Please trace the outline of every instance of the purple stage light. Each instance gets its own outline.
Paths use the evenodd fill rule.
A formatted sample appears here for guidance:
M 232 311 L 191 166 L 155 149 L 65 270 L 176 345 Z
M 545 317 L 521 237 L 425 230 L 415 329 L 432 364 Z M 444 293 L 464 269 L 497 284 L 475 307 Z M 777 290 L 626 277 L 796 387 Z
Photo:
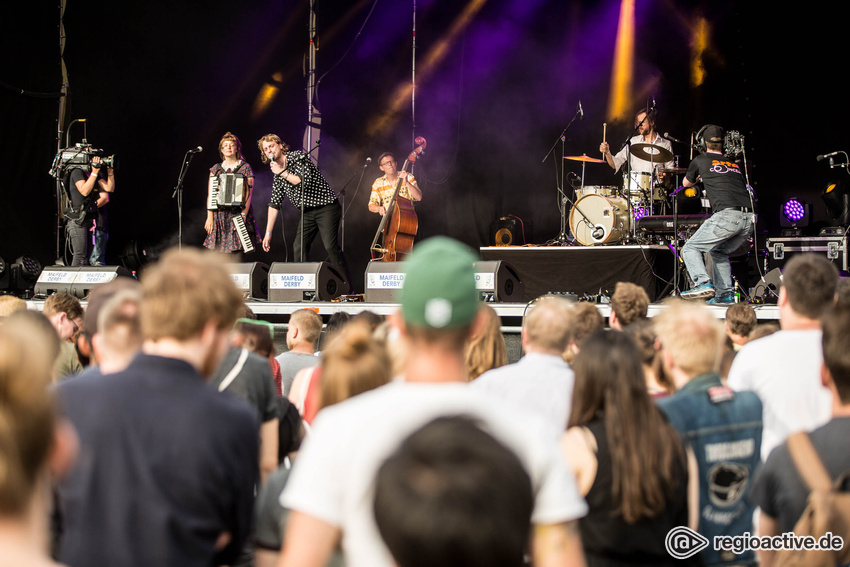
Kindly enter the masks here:
M 792 222 L 797 222 L 803 219 L 805 215 L 805 207 L 803 203 L 796 199 L 789 199 L 783 206 L 783 213 L 788 220 Z

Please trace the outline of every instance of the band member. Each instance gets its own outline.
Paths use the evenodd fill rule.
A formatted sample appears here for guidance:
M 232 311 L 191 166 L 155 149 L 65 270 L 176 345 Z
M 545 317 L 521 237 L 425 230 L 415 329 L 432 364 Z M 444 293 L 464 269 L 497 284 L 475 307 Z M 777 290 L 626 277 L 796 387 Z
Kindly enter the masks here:
M 632 144 L 642 143 L 655 145 L 668 150 L 672 155 L 672 146 L 670 141 L 660 136 L 655 129 L 656 125 L 656 110 L 643 108 L 635 115 L 635 128 L 638 133 L 630 139 L 630 143 L 625 146 L 615 155 L 611 153 L 609 144 L 605 142 L 600 143 L 600 150 L 609 166 L 616 171 L 625 163 L 627 157 L 630 158 L 630 172 L 643 172 L 652 173 L 655 167 L 671 168 L 675 165 L 672 161 L 660 164 L 644 160 L 633 155 L 629 156 L 629 149 Z M 659 174 L 659 178 L 664 178 L 663 174 Z
M 107 175 L 105 180 L 100 174 L 102 167 L 100 156 L 94 156 L 89 167 L 76 167 L 70 170 L 67 177 L 66 186 L 70 195 L 70 206 L 65 212 L 67 238 L 70 242 L 73 257 L 71 266 L 85 266 L 87 259 L 87 232 L 91 227 L 95 212 L 96 203 L 101 192 L 110 193 L 114 192 L 115 184 L 115 172 L 113 167 L 107 167 Z
M 234 135 L 227 131 L 222 137 L 218 146 L 222 162 L 217 164 L 210 168 L 210 182 L 215 177 L 225 173 L 235 173 L 244 176 L 246 194 L 243 207 L 234 207 L 219 205 L 217 210 L 208 210 L 205 225 L 207 236 L 204 242 L 204 247 L 222 252 L 241 252 L 243 248 L 236 228 L 232 220 L 233 215 L 242 214 L 249 235 L 254 245 L 258 246 L 260 242 L 259 236 L 251 204 L 252 191 L 254 182 L 254 175 L 251 166 L 245 161 L 241 151 L 241 141 Z
M 304 214 L 296 233 L 294 247 L 294 256 L 296 261 L 306 261 L 306 253 L 318 233 L 332 263 L 342 270 L 348 278 L 348 266 L 339 245 L 338 234 L 341 211 L 337 196 L 307 154 L 301 151 L 292 151 L 276 134 L 267 134 L 258 141 L 263 163 L 268 163 L 274 176 L 266 230 L 263 240 L 263 249 L 268 252 L 270 247 L 272 231 L 285 194 L 293 205 L 300 210 L 303 202 Z M 301 250 L 302 230 L 305 250 Z
M 393 154 L 388 151 L 379 156 L 378 165 L 385 175 L 375 180 L 373 184 L 368 206 L 370 211 L 384 216 L 389 205 L 399 179 L 404 180 L 399 190 L 399 196 L 414 201 L 422 200 L 422 194 L 412 174 L 397 169 L 397 162 Z
M 742 244 L 753 229 L 754 218 L 751 199 L 745 180 L 739 165 L 722 154 L 723 129 L 715 125 L 706 125 L 703 129 L 703 137 L 706 143 L 706 152 L 693 160 L 683 181 L 684 187 L 689 187 L 701 180 L 711 204 L 713 214 L 693 235 L 683 246 L 682 255 L 694 286 L 680 295 L 686 299 L 709 299 L 708 303 L 726 304 L 734 302 L 734 292 L 728 255 Z M 712 260 L 713 278 L 708 277 L 703 258 L 705 252 L 710 254 Z

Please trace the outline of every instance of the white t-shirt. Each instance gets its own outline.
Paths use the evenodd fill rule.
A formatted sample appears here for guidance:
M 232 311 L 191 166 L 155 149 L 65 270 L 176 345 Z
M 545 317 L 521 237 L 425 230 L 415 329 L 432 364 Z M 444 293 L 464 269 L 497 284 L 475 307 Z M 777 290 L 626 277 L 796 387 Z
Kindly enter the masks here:
M 766 460 L 772 449 L 784 442 L 789 435 L 801 431 L 811 431 L 825 424 L 831 417 L 832 398 L 830 391 L 821 385 L 822 345 L 822 332 L 818 330 L 784 330 L 746 344 L 735 357 L 728 376 L 728 385 L 735 390 L 752 390 L 759 396 L 763 405 L 763 432 L 761 450 L 762 462 Z
M 531 476 L 535 497 L 535 507 L 532 518 L 535 524 L 559 523 L 577 519 L 587 513 L 587 506 L 580 494 L 555 441 L 544 433 L 543 425 L 535 418 L 461 383 L 397 383 L 384 386 L 323 410 L 316 418 L 311 434 L 300 453 L 281 499 L 282 506 L 314 517 L 340 528 L 343 533 L 343 549 L 348 567 L 393 567 L 393 561 L 381 539 L 373 518 L 373 485 L 376 472 L 385 459 L 409 435 L 439 416 L 463 415 L 479 419 L 493 436 L 516 452 Z
M 574 383 L 574 373 L 567 363 L 559 356 L 536 353 L 529 353 L 516 363 L 500 367 L 486 372 L 470 383 L 470 387 L 487 392 L 543 419 L 558 439 L 565 432 L 570 412 Z

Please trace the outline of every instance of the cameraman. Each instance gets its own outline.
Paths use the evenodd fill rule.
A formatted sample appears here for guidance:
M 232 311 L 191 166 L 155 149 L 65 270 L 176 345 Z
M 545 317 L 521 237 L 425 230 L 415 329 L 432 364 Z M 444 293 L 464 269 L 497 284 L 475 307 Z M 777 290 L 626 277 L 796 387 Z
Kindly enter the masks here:
M 87 251 L 87 233 L 96 212 L 96 204 L 101 193 L 113 193 L 115 185 L 114 168 L 108 166 L 106 180 L 100 177 L 102 166 L 100 156 L 94 156 L 89 167 L 74 167 L 69 173 L 68 187 L 71 201 L 69 209 L 65 211 L 66 221 L 66 235 L 70 243 L 73 256 L 72 266 L 81 266 L 86 265 Z

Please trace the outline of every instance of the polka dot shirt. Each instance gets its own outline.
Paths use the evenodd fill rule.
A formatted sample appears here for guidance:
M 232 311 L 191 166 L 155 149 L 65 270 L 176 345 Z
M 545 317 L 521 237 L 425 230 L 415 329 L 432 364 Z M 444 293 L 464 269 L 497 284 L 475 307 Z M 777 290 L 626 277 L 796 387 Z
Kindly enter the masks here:
M 286 153 L 287 172 L 292 175 L 297 176 L 302 180 L 299 184 L 295 185 L 284 179 L 282 174 L 273 176 L 272 195 L 269 207 L 280 210 L 284 193 L 294 206 L 300 209 L 303 194 L 305 208 L 324 206 L 335 202 L 337 197 L 317 168 L 303 151 L 291 151 Z

